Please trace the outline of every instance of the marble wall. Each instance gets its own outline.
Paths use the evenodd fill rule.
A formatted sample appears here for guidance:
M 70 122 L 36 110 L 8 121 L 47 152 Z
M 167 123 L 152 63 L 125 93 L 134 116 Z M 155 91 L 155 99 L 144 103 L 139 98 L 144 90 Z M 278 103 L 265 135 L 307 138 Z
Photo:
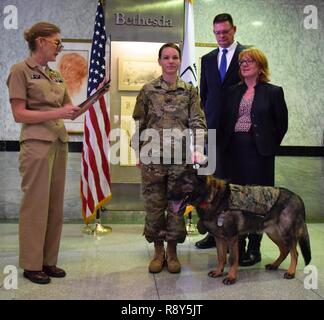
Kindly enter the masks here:
M 310 4 L 309 0 L 197 0 L 194 3 L 196 42 L 211 43 L 215 42 L 212 32 L 212 22 L 215 15 L 221 12 L 230 12 L 238 28 L 237 33 L 237 40 L 244 44 L 256 45 L 264 51 L 269 59 L 273 83 L 283 86 L 289 110 L 289 130 L 284 140 L 283 145 L 294 145 L 319 146 L 323 145 L 324 116 L 324 41 L 323 22 L 324 0 L 312 0 L 311 4 L 317 8 L 318 20 L 317 29 L 306 29 L 304 23 L 305 15 L 304 10 L 305 6 Z M 7 30 L 1 21 L 0 26 L 0 39 L 1 43 L 0 58 L 0 140 L 18 140 L 20 127 L 14 123 L 11 113 L 5 81 L 11 65 L 25 57 L 29 53 L 22 37 L 23 30 L 35 22 L 41 20 L 51 21 L 61 26 L 63 38 L 73 38 L 88 39 L 92 37 L 92 32 L 97 0 L 0 0 L 0 20 L 5 19 L 6 15 L 3 11 L 7 5 L 14 5 L 18 10 L 18 30 Z
M 287 103 L 289 110 L 289 130 L 283 142 L 284 145 L 293 145 L 318 146 L 323 145 L 324 117 L 324 39 L 323 25 L 324 21 L 324 0 L 319 0 L 229 0 L 198 0 L 195 7 L 196 42 L 215 42 L 212 30 L 212 22 L 215 15 L 222 12 L 230 12 L 237 27 L 236 39 L 242 44 L 255 45 L 265 52 L 269 60 L 272 82 L 284 88 Z M 318 18 L 318 29 L 305 29 L 304 24 L 305 16 L 304 11 L 305 5 L 313 4 L 317 8 Z
M 11 65 L 23 59 L 28 55 L 28 50 L 27 45 L 23 37 L 23 31 L 37 21 L 50 21 L 60 26 L 62 38 L 91 39 L 93 32 L 94 17 L 96 12 L 97 0 L 27 0 L 0 0 L 0 21 L 4 20 L 7 15 L 2 12 L 7 5 L 15 5 L 18 11 L 18 29 L 7 30 L 2 21 L 0 24 L 0 41 L 1 45 L 0 54 L 0 120 L 0 140 L 19 140 L 20 125 L 15 123 L 11 114 L 10 105 L 8 101 L 8 94 L 6 84 L 6 79 L 10 69 Z

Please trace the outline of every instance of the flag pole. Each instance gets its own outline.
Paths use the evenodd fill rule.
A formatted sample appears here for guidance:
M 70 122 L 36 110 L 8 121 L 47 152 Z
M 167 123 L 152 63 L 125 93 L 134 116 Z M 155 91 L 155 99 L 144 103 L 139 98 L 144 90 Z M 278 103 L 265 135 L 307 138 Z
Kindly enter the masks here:
M 111 199 L 111 188 L 109 168 L 109 156 L 103 143 L 109 143 L 110 122 L 109 121 L 109 111 L 104 95 L 99 100 L 94 103 L 85 115 L 85 131 L 81 167 L 81 190 L 82 208 L 86 225 L 83 229 L 83 233 L 94 235 L 103 235 L 112 232 L 112 228 L 107 226 L 103 226 L 101 222 L 101 211 L 104 211 L 103 205 Z M 104 0 L 99 0 L 96 13 L 91 53 L 91 57 L 89 65 L 88 96 L 98 88 L 98 84 L 102 82 L 107 73 L 105 68 L 109 67 L 109 82 L 110 80 L 110 73 L 111 45 L 109 36 L 109 54 L 108 61 L 105 53 L 106 45 L 105 19 Z M 95 215 L 95 226 L 90 226 L 88 221 Z M 90 175 L 93 179 L 90 184 L 89 179 Z M 97 121 L 102 118 L 102 122 Z
M 101 212 L 106 211 L 108 212 L 108 209 L 106 207 L 102 206 L 101 208 L 96 211 L 96 217 L 95 226 L 92 232 L 95 235 L 101 235 L 106 234 L 112 232 L 112 228 L 109 226 L 103 226 L 101 223 Z M 109 77 L 108 75 L 109 82 L 111 79 L 111 37 L 110 35 L 106 38 L 110 39 L 108 40 L 109 48 L 109 54 L 108 61 L 105 63 L 108 64 L 108 71 Z M 103 0 L 101 0 L 101 1 L 104 7 L 105 4 L 105 1 Z
M 96 213 L 96 217 L 95 226 L 92 232 L 93 232 L 93 235 L 104 235 L 112 232 L 112 228 L 108 226 L 103 226 L 101 223 L 101 209 L 98 209 Z
M 107 211 L 109 210 L 105 207 L 102 207 L 98 209 L 97 208 L 96 215 L 95 225 L 92 231 L 92 234 L 95 235 L 104 235 L 112 232 L 112 228 L 109 226 L 105 226 L 101 224 L 101 211 Z M 109 82 L 111 79 L 111 63 L 110 65 L 111 59 L 111 40 L 110 35 L 106 38 L 109 38 L 109 42 L 108 40 L 109 46 L 109 53 L 108 62 Z M 104 8 L 105 6 L 105 0 L 100 0 L 101 3 Z M 106 61 L 106 66 L 107 64 L 107 59 Z
M 188 214 L 187 220 L 186 229 L 188 235 L 194 235 L 198 234 L 198 232 L 197 228 L 193 222 L 192 216 L 192 212 L 191 210 Z
M 86 234 L 95 236 L 100 235 L 105 235 L 112 232 L 112 228 L 108 226 L 105 226 L 101 224 L 101 209 L 98 209 L 96 212 L 95 224 L 94 227 L 92 227 L 88 224 L 83 228 L 82 232 Z
M 187 223 L 186 228 L 188 234 L 194 234 L 196 230 L 195 227 L 192 222 L 192 213 L 191 211 L 188 215 L 187 219 Z
M 180 78 L 196 87 L 198 86 L 197 79 L 197 73 L 195 61 L 195 55 L 194 48 L 195 44 L 194 39 L 194 28 L 193 5 L 193 0 L 184 0 L 184 16 L 185 18 L 183 26 L 184 28 L 184 37 L 182 43 L 182 55 L 180 71 Z M 192 214 L 192 210 L 190 210 L 186 217 L 187 221 L 186 226 L 187 234 L 189 235 L 198 234 L 197 228 L 193 223 Z M 194 149 L 194 143 L 193 146 Z

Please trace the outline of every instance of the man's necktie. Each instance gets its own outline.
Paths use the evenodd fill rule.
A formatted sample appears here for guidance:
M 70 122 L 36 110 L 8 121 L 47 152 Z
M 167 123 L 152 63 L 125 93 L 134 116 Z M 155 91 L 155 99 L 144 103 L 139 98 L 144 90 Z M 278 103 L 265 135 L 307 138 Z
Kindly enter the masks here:
M 222 52 L 222 54 L 221 61 L 219 70 L 220 74 L 221 80 L 223 83 L 223 81 L 225 77 L 227 66 L 227 62 L 226 55 L 228 51 L 227 49 L 223 49 Z

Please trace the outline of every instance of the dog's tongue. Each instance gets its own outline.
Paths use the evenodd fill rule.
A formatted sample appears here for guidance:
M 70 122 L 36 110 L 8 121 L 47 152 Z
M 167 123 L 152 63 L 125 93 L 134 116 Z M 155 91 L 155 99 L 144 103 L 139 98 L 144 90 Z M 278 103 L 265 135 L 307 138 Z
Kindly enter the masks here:
M 172 211 L 172 212 L 177 214 L 178 213 L 183 201 L 184 200 L 179 200 L 181 201 L 171 201 L 170 204 Z

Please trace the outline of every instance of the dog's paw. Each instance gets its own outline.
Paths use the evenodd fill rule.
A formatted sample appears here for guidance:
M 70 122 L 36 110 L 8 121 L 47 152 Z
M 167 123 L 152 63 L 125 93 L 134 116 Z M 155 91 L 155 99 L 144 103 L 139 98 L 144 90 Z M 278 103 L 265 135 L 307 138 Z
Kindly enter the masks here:
M 209 272 L 208 275 L 210 277 L 214 278 L 221 277 L 223 274 L 222 270 L 221 272 L 220 272 L 216 270 L 213 270 Z
M 225 279 L 224 277 L 223 284 L 227 285 L 231 285 L 235 283 L 236 281 L 236 279 L 234 278 L 226 277 Z
M 265 269 L 268 270 L 277 270 L 278 268 L 278 266 L 276 266 L 273 264 L 267 264 L 266 266 L 265 264 Z
M 291 279 L 295 278 L 295 274 L 293 273 L 285 272 L 284 277 L 284 279 Z

